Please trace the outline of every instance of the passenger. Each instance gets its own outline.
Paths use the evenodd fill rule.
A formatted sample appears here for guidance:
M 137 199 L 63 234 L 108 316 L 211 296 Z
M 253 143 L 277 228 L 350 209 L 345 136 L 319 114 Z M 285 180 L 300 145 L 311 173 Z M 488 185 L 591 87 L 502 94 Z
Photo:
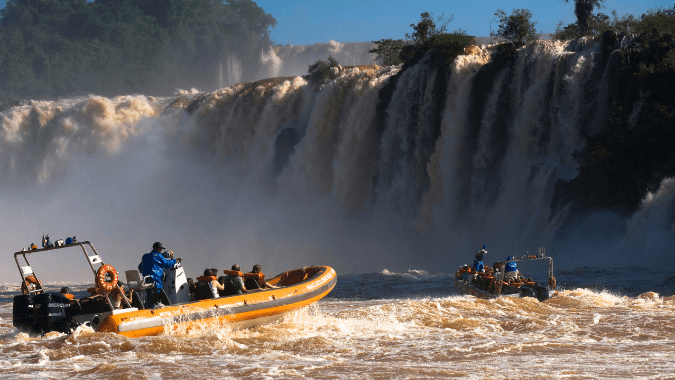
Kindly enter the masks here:
M 154 242 L 152 251 L 143 255 L 142 260 L 138 267 L 143 277 L 150 275 L 154 282 L 154 287 L 146 290 L 145 308 L 154 308 L 154 305 L 160 302 L 168 304 L 168 298 L 163 288 L 162 279 L 164 273 L 164 269 L 173 268 L 179 268 L 181 259 L 166 259 L 161 253 L 164 248 L 160 242 Z
M 477 250 L 476 253 L 474 263 L 474 270 L 477 272 L 485 272 L 483 261 L 484 256 L 487 254 L 487 250 L 486 245 L 483 245 L 482 249 Z
M 506 279 L 516 279 L 518 276 L 517 264 L 511 260 L 513 260 L 513 259 L 510 255 L 508 258 L 507 256 L 507 261 L 504 267 L 505 274 L 504 277 Z
M 208 270 L 209 272 L 209 276 L 212 276 L 212 280 L 209 283 L 209 287 L 211 291 L 213 296 L 212 298 L 219 298 L 219 295 L 218 290 L 222 291 L 224 290 L 224 286 L 217 280 L 216 279 L 218 273 L 217 269 L 211 268 L 213 269 Z M 205 270 L 205 274 L 206 276 L 206 272 Z
M 110 300 L 112 304 L 115 309 L 119 309 L 123 307 L 123 305 L 122 301 L 124 297 L 124 292 L 123 287 L 124 283 L 122 281 L 118 281 L 117 284 L 119 287 L 119 291 L 117 287 L 115 287 L 110 294 Z
M 255 290 L 248 290 L 245 285 L 242 277 L 238 275 L 227 274 L 229 275 L 224 276 L 223 281 L 224 281 L 223 285 L 228 282 L 232 284 L 233 290 L 235 294 L 249 293 Z M 240 266 L 236 264 L 231 267 L 233 271 L 240 272 Z
M 70 292 L 70 289 L 67 287 L 62 287 L 60 291 L 60 293 L 64 296 L 69 299 L 74 299 L 74 294 L 73 296 Z
M 253 266 L 251 273 L 259 273 L 260 275 L 257 280 L 257 284 L 260 289 L 267 289 L 278 288 L 278 287 L 267 283 L 264 275 L 261 271 L 261 265 L 257 264 Z M 256 279 L 252 279 L 250 280 L 254 280 Z

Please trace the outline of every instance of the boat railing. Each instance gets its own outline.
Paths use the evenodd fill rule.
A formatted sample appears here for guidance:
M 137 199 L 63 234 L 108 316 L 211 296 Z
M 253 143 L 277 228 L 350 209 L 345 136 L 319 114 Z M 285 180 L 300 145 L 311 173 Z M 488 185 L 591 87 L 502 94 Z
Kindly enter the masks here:
M 54 245 L 38 249 L 23 250 L 14 253 L 14 258 L 23 283 L 27 289 L 29 294 L 41 292 L 45 292 L 41 285 L 39 289 L 31 290 L 26 278 L 32 275 L 37 281 L 38 277 L 34 270 L 27 257 L 34 253 L 39 253 L 68 248 L 72 248 L 79 245 L 95 277 L 97 273 L 97 270 L 105 264 L 98 252 L 90 241 L 85 241 L 81 242 L 74 242 L 70 244 Z M 127 304 L 127 308 L 131 306 L 129 301 L 122 291 L 118 284 L 113 285 L 123 294 L 123 301 Z M 111 308 L 114 309 L 108 293 L 106 295 L 106 299 Z M 19 256 L 21 256 L 26 264 L 25 266 L 21 266 L 19 262 Z M 84 245 L 88 245 L 93 253 L 91 256 Z M 93 267 L 97 264 L 97 268 Z

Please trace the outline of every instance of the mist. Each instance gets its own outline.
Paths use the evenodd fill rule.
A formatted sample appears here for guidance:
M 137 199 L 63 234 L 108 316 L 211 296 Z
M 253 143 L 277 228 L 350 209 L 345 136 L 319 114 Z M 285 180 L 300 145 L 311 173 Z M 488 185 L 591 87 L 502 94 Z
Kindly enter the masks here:
M 3 118 L 5 125 L 24 117 L 24 132 L 47 133 L 58 143 L 43 145 L 54 150 L 40 152 L 41 159 L 17 161 L 17 165 L 4 170 L 5 178 L 14 178 L 14 182 L 2 186 L 2 241 L 7 242 L 7 256 L 33 243 L 40 245 L 41 234 L 46 233 L 54 240 L 76 235 L 79 241 L 91 240 L 106 263 L 112 264 L 119 272 L 136 267 L 142 254 L 150 251 L 153 241 L 160 241 L 182 259 L 189 276 L 196 277 L 207 267 L 227 268 L 236 263 L 246 269 L 257 263 L 273 273 L 309 265 L 331 265 L 345 272 L 381 269 L 382 265 L 402 267 L 415 265 L 414 260 L 406 260 L 403 251 L 414 251 L 422 240 L 406 229 L 405 223 L 389 223 L 387 214 L 373 210 L 367 215 L 352 217 L 328 194 L 320 194 L 293 178 L 303 173 L 290 173 L 281 190 L 270 184 L 270 163 L 228 162 L 217 159 L 201 147 L 190 149 L 178 135 L 182 132 L 189 132 L 194 119 L 181 110 L 170 115 L 152 116 L 137 111 L 133 125 L 115 124 L 122 114 L 129 114 L 131 110 L 149 110 L 154 106 L 141 97 L 106 100 L 94 97 L 64 102 L 70 107 L 37 130 L 35 114 L 65 103 L 37 103 L 9 111 L 15 115 Z M 79 249 L 65 249 L 31 256 L 30 260 L 39 277 L 45 281 L 91 281 L 93 277 Z M 73 119 L 96 119 L 99 124 L 109 124 L 111 136 L 103 143 L 90 141 L 99 136 L 95 123 L 73 124 Z M 3 152 L 12 144 L 16 154 L 32 147 L 35 139 L 29 137 L 20 143 L 6 141 Z M 1 276 L 3 281 L 14 282 L 18 279 L 14 265 L 3 265 Z M 99 101 L 113 107 L 92 117 L 82 117 Z M 130 128 L 136 132 L 119 136 L 121 130 Z M 377 252 L 386 252 L 387 262 L 377 262 L 383 257 Z
M 523 52 L 511 68 L 490 67 L 490 52 L 484 48 L 476 55 L 459 57 L 448 70 L 429 55 L 412 67 L 342 67 L 336 76 L 317 83 L 302 77 L 275 78 L 237 84 L 212 92 L 182 91 L 171 97 L 125 96 L 110 98 L 92 96 L 48 102 L 29 101 L 0 113 L 2 165 L 2 239 L 10 254 L 39 241 L 44 232 L 54 240 L 73 236 L 93 243 L 105 261 L 121 272 L 134 268 L 156 240 L 182 258 L 189 277 L 199 276 L 205 267 L 227 268 L 238 263 L 245 270 L 259 263 L 268 275 L 308 265 L 330 265 L 340 274 L 420 269 L 435 273 L 451 273 L 458 265 L 470 262 L 477 247 L 488 245 L 487 263 L 543 247 L 555 260 L 556 268 L 672 265 L 673 259 L 668 253 L 673 243 L 675 193 L 672 179 L 664 179 L 629 216 L 610 209 L 581 209 L 572 202 L 553 206 L 558 184 L 576 178 L 578 168 L 573 153 L 585 147 L 584 131 L 602 129 L 597 123 L 606 112 L 601 99 L 589 101 L 581 88 L 596 88 L 599 95 L 608 93 L 612 73 L 592 59 L 603 48 L 599 43 L 578 44 L 544 41 Z M 79 251 L 66 256 L 61 249 L 42 258 L 31 258 L 37 274 L 45 282 L 64 278 L 90 283 L 93 279 Z M 13 264 L 0 268 L 2 282 L 19 282 Z

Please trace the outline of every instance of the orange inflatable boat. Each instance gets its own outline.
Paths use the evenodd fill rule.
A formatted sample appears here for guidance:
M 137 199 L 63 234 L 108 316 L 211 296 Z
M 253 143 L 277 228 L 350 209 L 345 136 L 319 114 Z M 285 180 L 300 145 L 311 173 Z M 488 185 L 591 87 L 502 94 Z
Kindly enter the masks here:
M 265 282 L 273 287 L 245 293 L 201 299 L 191 292 L 182 267 L 166 270 L 164 285 L 166 296 L 164 303 L 146 310 L 138 296 L 151 285 L 145 285 L 137 270 L 127 271 L 127 292 L 117 285 L 117 273 L 112 266 L 105 264 L 90 242 L 84 241 L 61 246 L 20 251 L 14 254 L 22 279 L 24 294 L 14 297 L 13 324 L 20 329 L 40 333 L 52 331 L 68 332 L 82 324 L 89 325 L 97 332 L 112 332 L 131 337 L 158 335 L 172 329 L 187 329 L 212 325 L 229 324 L 239 328 L 246 328 L 275 320 L 293 311 L 314 303 L 328 294 L 336 286 L 337 274 L 332 268 L 325 266 L 311 266 L 284 272 Z M 30 253 L 34 253 L 70 247 L 81 247 L 96 278 L 96 294 L 80 299 L 69 299 L 59 293 L 46 293 L 26 256 Z M 18 259 L 22 257 L 27 265 L 21 266 Z M 127 298 L 130 290 L 134 290 L 133 297 Z

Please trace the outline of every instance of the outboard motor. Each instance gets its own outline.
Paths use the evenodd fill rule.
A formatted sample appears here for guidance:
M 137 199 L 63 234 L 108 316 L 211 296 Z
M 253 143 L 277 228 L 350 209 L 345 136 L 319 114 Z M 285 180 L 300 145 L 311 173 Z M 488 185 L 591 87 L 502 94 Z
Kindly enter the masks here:
M 42 293 L 44 294 L 35 295 L 33 299 L 33 323 L 35 330 L 42 333 L 46 333 L 52 331 L 58 331 L 64 333 L 69 333 L 72 327 L 70 308 L 70 300 L 59 293 Z
M 521 299 L 522 298 L 525 297 L 535 297 L 535 292 L 531 287 L 527 286 L 522 286 L 519 290 Z
M 544 301 L 550 298 L 550 295 L 548 287 L 537 284 L 534 289 L 536 294 L 536 296 L 539 301 Z
M 33 295 L 29 294 L 21 295 L 14 296 L 13 307 L 13 326 L 19 329 L 24 330 L 29 332 L 33 330 Z

